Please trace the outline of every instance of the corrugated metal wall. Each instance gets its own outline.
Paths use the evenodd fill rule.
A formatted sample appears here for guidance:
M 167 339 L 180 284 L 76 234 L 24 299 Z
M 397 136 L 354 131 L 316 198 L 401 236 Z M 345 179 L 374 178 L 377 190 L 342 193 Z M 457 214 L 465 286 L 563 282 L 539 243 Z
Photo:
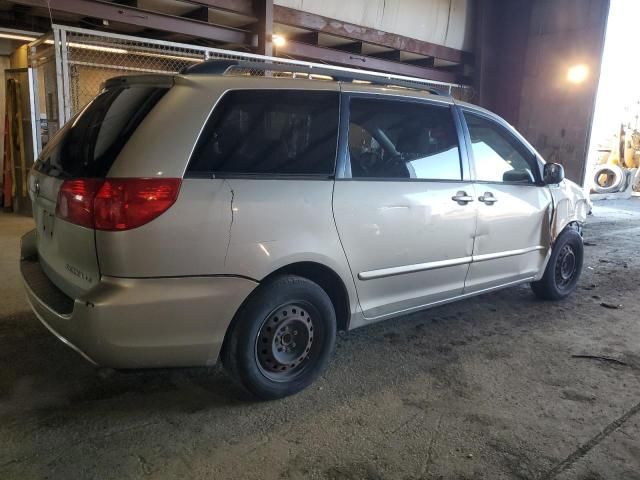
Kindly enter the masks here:
M 274 0 L 276 4 L 320 15 L 350 23 L 410 37 L 458 49 L 472 50 L 472 8 L 473 0 L 324 0 Z

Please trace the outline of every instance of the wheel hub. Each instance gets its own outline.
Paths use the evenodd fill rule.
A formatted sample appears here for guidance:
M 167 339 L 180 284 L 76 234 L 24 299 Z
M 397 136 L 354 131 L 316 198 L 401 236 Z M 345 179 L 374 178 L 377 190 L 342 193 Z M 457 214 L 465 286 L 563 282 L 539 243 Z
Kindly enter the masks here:
M 556 264 L 556 278 L 558 286 L 562 287 L 567 285 L 574 277 L 576 269 L 576 258 L 575 253 L 570 245 L 565 245 L 560 252 Z
M 304 361 L 308 358 L 313 341 L 313 321 L 306 309 L 294 304 L 290 304 L 278 309 L 267 318 L 260 330 L 257 345 L 258 360 L 261 367 L 269 372 L 287 375 L 297 370 Z

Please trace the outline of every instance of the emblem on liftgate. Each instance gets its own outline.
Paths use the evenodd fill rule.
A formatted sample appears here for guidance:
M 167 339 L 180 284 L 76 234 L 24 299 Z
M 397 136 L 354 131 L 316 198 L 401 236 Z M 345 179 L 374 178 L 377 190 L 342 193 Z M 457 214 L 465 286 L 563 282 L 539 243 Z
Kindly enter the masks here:
M 89 276 L 77 268 L 69 264 L 65 264 L 65 267 L 69 272 L 88 283 L 92 283 L 92 277 Z
M 40 192 L 40 188 L 39 181 L 36 179 L 34 183 L 34 187 L 35 195 L 38 196 Z

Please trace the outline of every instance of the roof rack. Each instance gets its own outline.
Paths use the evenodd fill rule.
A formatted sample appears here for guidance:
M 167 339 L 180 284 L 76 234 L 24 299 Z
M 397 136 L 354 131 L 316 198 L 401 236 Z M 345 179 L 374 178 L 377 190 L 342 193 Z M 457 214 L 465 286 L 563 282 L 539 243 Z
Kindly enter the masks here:
M 369 71 L 360 71 L 353 69 L 343 69 L 339 67 L 310 65 L 290 63 L 284 63 L 258 62 L 214 59 L 190 66 L 179 72 L 186 75 L 197 74 L 224 75 L 231 73 L 234 69 L 249 70 L 255 70 L 263 72 L 274 71 L 274 72 L 301 73 L 309 75 L 319 75 L 331 77 L 336 81 L 352 82 L 356 81 L 367 82 L 377 85 L 390 86 L 397 86 L 410 89 L 425 91 L 431 94 L 450 97 L 451 95 L 439 89 L 423 84 L 424 80 L 416 78 L 406 77 L 399 78 L 395 75 Z

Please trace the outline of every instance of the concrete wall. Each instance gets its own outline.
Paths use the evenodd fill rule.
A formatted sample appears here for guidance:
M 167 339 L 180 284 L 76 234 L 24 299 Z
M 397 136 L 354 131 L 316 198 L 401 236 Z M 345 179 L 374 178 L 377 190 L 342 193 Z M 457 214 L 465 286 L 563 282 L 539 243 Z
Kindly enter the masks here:
M 274 0 L 276 4 L 355 24 L 410 37 L 458 49 L 470 50 L 472 46 L 472 8 L 473 0 L 318 0 Z
M 478 66 L 477 87 L 478 93 L 477 102 L 501 115 L 517 127 L 547 160 L 563 164 L 568 178 L 582 183 L 599 76 L 609 4 L 609 0 L 513 0 L 507 3 L 494 0 L 482 0 L 477 21 L 477 58 Z M 591 72 L 584 83 L 577 85 L 567 82 L 567 70 L 574 64 L 586 64 Z

